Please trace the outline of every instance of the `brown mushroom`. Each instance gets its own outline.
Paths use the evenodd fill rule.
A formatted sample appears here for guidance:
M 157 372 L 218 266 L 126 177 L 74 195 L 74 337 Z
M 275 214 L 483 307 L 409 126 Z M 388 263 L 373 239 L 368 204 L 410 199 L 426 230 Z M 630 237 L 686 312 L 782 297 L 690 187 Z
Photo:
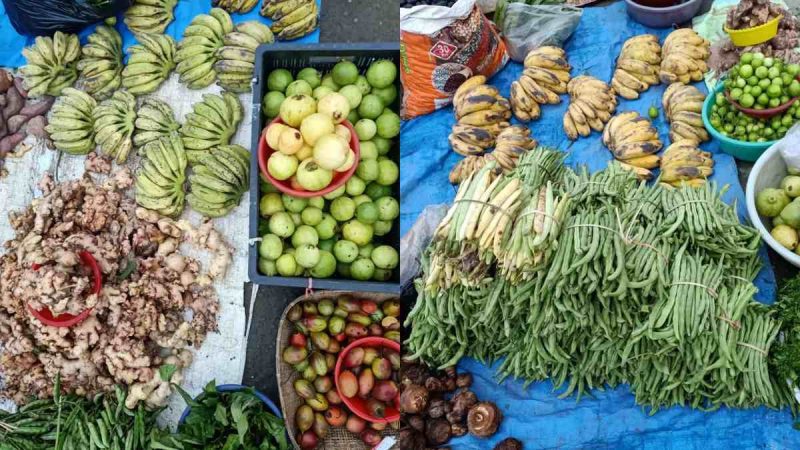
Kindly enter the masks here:
M 434 419 L 427 423 L 425 435 L 429 446 L 438 446 L 447 442 L 451 437 L 451 425 L 445 419 Z
M 429 393 L 423 386 L 412 384 L 405 387 L 405 388 L 400 395 L 400 409 L 402 413 L 417 414 L 424 412 L 427 406 Z
M 456 386 L 459 388 L 467 388 L 471 386 L 472 384 L 473 378 L 472 380 L 472 375 L 468 373 L 463 373 L 465 374 L 459 374 L 456 379 Z
M 502 419 L 502 414 L 495 404 L 490 402 L 481 402 L 471 408 L 468 413 L 467 420 L 468 429 L 471 434 L 480 437 L 487 437 L 493 435 L 497 430 Z
M 522 450 L 523 446 L 521 442 L 514 438 L 506 438 L 497 444 L 494 448 L 494 450 Z
M 452 410 L 457 413 L 464 415 L 474 406 L 478 403 L 478 399 L 474 392 L 467 390 L 462 390 L 455 394 L 451 400 L 452 406 Z

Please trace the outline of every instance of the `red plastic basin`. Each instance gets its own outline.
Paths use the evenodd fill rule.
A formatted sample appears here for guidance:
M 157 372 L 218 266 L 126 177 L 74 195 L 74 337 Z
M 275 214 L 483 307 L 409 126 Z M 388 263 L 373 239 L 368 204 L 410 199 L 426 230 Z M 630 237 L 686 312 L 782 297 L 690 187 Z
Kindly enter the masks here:
M 400 343 L 381 337 L 372 336 L 359 339 L 353 342 L 342 350 L 339 354 L 334 373 L 334 379 L 337 391 L 344 404 L 359 417 L 371 423 L 389 423 L 394 422 L 400 419 L 399 402 L 399 395 L 395 398 L 394 407 L 386 407 L 386 416 L 382 418 L 372 416 L 367 411 L 365 400 L 357 396 L 352 398 L 348 398 L 342 394 L 339 385 L 339 377 L 342 371 L 342 365 L 345 358 L 352 349 L 359 347 L 381 347 L 400 352 Z

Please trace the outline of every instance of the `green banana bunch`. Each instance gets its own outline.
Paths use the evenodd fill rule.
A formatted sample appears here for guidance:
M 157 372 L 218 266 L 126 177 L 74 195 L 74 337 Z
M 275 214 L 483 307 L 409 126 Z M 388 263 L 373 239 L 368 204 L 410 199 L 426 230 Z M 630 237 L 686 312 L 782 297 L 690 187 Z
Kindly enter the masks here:
M 55 146 L 59 150 L 72 155 L 86 155 L 95 148 L 93 123 L 93 111 L 97 105 L 96 100 L 83 91 L 70 87 L 62 89 L 62 93 L 52 108 L 49 123 L 45 128 Z
M 175 119 L 172 108 L 166 103 L 155 98 L 148 98 L 143 101 L 142 106 L 138 109 L 133 138 L 133 144 L 137 147 L 142 147 L 148 143 L 173 134 L 178 132 L 180 125 Z
M 36 37 L 33 46 L 23 49 L 22 53 L 26 60 L 26 65 L 19 70 L 29 97 L 35 98 L 44 95 L 59 96 L 64 89 L 73 85 L 78 76 L 76 67 L 81 51 L 78 35 L 72 34 L 67 34 L 57 31 L 53 37 Z
M 216 56 L 218 60 L 214 66 L 217 73 L 218 84 L 227 90 L 239 93 L 249 92 L 251 88 L 251 80 L 253 76 L 255 64 L 255 50 L 262 44 L 269 44 L 274 42 L 274 36 L 269 27 L 258 21 L 249 21 L 238 24 L 233 32 L 227 33 L 224 37 L 224 46 L 217 49 Z
M 112 97 L 101 102 L 93 111 L 94 123 L 95 141 L 104 153 L 114 157 L 118 164 L 125 163 L 133 144 L 131 137 L 133 132 L 136 118 L 136 100 L 134 96 L 125 90 L 116 90 Z
M 93 34 L 87 36 L 88 43 L 82 47 L 82 58 L 77 64 L 77 68 L 80 73 L 82 84 L 87 93 L 98 98 L 105 98 L 121 86 L 121 74 L 123 67 L 122 40 L 120 35 L 113 26 L 116 22 L 116 18 L 110 18 L 103 24 L 98 26 Z
M 233 31 L 234 27 L 230 15 L 221 8 L 212 8 L 209 15 L 203 14 L 196 16 L 184 32 L 183 39 L 179 44 L 175 59 L 177 63 L 176 69 L 180 76 L 180 81 L 186 84 L 191 89 L 200 89 L 211 85 L 217 76 L 213 66 L 218 60 L 215 52 L 224 45 L 224 36 Z
M 318 25 L 318 9 L 316 0 L 265 0 L 260 12 L 263 16 L 271 18 L 275 21 L 271 28 L 279 40 L 288 40 L 300 38 L 314 31 Z
M 135 3 L 126 10 L 124 21 L 127 26 L 135 33 L 164 33 L 165 29 L 174 18 L 173 12 L 178 0 L 136 0 Z
M 194 104 L 192 112 L 186 115 L 186 120 L 180 130 L 190 163 L 194 165 L 200 155 L 216 147 L 228 144 L 235 133 L 243 115 L 243 109 L 236 95 L 223 91 L 220 95 L 208 94 L 203 94 L 203 101 Z
M 225 216 L 238 205 L 244 192 L 248 191 L 249 181 L 249 165 L 250 153 L 244 148 L 238 145 L 222 145 L 209 152 L 204 152 L 197 157 L 197 163 L 192 167 L 193 173 L 189 178 L 190 192 L 187 197 L 188 202 L 195 211 L 212 218 Z
M 135 197 L 137 204 L 147 209 L 155 210 L 163 216 L 176 217 L 183 211 L 185 195 L 184 188 L 187 159 L 183 144 L 177 133 L 172 133 L 149 142 L 142 148 L 143 158 L 139 169 L 136 174 L 135 188 L 136 187 Z
M 230 13 L 246 13 L 253 9 L 258 3 L 258 0 L 212 0 L 212 6 L 217 7 L 224 9 Z
M 176 47 L 174 39 L 170 36 L 162 34 L 141 33 L 136 35 L 137 39 L 140 43 L 132 46 L 128 49 L 129 56 L 127 65 L 122 72 L 122 85 L 133 95 L 152 93 L 168 78 L 171 71 L 175 67 Z

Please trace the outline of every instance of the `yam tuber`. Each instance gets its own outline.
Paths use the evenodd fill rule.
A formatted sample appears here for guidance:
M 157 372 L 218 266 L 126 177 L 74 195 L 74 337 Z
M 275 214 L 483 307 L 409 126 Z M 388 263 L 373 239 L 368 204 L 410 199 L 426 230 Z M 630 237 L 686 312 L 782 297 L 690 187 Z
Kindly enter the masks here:
M 4 69 L 0 69 L 0 93 L 5 93 L 13 84 L 14 79 L 10 73 Z
M 3 109 L 3 117 L 9 118 L 15 115 L 19 114 L 25 105 L 25 99 L 14 86 L 7 91 L 5 95 L 6 103 Z

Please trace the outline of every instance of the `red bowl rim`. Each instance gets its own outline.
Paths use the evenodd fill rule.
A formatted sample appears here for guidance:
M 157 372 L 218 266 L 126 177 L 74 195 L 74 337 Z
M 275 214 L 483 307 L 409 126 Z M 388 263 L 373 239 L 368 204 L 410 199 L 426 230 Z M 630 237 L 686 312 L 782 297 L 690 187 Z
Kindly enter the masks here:
M 335 368 L 334 375 L 334 380 L 337 392 L 344 403 L 351 411 L 359 417 L 371 423 L 389 423 L 394 422 L 400 419 L 399 406 L 399 394 L 395 401 L 397 413 L 381 418 L 374 417 L 370 415 L 353 403 L 351 399 L 343 395 L 339 386 L 339 377 L 342 370 L 343 360 L 352 349 L 358 347 L 384 347 L 395 351 L 400 352 L 400 343 L 386 338 L 375 336 L 361 338 L 354 341 L 343 349 L 339 354 Z
M 33 316 L 42 323 L 48 326 L 59 327 L 71 327 L 85 320 L 91 313 L 94 308 L 87 308 L 77 315 L 66 313 L 54 316 L 48 308 L 37 310 L 28 304 L 27 307 L 32 316 Z M 91 253 L 85 250 L 77 253 L 83 265 L 92 271 L 93 281 L 92 294 L 99 294 L 102 289 L 102 274 L 96 260 Z M 33 264 L 32 269 L 37 270 L 42 266 L 38 264 Z
M 794 97 L 787 102 L 774 108 L 762 109 L 746 108 L 742 106 L 736 101 L 731 98 L 729 89 L 723 89 L 723 93 L 727 100 L 738 110 L 749 116 L 763 119 L 770 118 L 785 111 L 790 108 L 793 103 L 800 97 Z M 800 81 L 800 74 L 794 78 Z
M 293 189 L 289 184 L 288 180 L 278 180 L 271 176 L 267 169 L 267 163 L 269 156 L 276 151 L 269 147 L 266 142 L 264 130 L 273 124 L 279 123 L 283 125 L 284 121 L 280 117 L 276 117 L 262 131 L 259 138 L 258 155 L 258 161 L 261 174 L 274 186 L 280 191 L 286 194 L 296 197 L 307 198 L 321 196 L 331 193 L 345 184 L 352 176 L 356 170 L 360 160 L 360 143 L 353 125 L 347 119 L 340 123 L 349 129 L 351 133 L 350 147 L 354 153 L 355 161 L 351 168 L 345 172 L 341 172 L 343 175 L 323 189 L 318 191 L 309 191 Z

